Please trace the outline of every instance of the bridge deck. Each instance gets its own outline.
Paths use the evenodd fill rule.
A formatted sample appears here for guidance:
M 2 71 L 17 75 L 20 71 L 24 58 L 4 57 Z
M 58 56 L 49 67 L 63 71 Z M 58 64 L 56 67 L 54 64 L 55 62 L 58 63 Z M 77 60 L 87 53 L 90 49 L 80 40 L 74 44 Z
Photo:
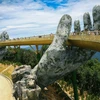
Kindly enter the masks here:
M 78 47 L 87 48 L 98 51 L 100 51 L 100 35 L 73 35 L 69 36 L 69 38 L 67 42 L 66 40 L 67 45 L 78 46 Z M 0 46 L 10 46 L 25 45 L 44 45 L 51 44 L 53 39 L 53 36 L 48 36 L 46 37 L 35 37 L 23 39 L 18 39 L 8 40 L 0 42 Z
M 74 36 L 70 36 L 68 41 L 69 45 L 77 46 L 83 48 L 87 48 L 93 50 L 100 51 L 100 35 L 82 35 L 84 36 L 80 35 L 76 35 Z

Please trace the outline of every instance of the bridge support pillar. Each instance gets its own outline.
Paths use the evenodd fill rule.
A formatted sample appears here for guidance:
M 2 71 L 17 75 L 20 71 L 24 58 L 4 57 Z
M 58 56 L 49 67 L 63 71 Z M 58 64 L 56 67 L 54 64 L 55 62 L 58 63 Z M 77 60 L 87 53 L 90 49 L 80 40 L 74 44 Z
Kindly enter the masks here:
M 36 45 L 36 52 L 38 61 L 39 61 L 41 57 L 40 58 L 39 48 L 38 50 L 38 45 Z
M 19 50 L 20 49 L 20 45 L 18 45 Z
M 31 49 L 35 52 L 35 49 L 31 46 L 33 45 L 29 45 Z
M 36 53 L 40 52 L 38 50 L 38 45 L 34 45 L 36 46 Z
M 16 49 L 16 46 L 14 46 L 14 49 Z
M 76 76 L 77 71 L 73 71 L 72 74 L 72 81 L 74 93 L 74 100 L 79 100 L 78 95 L 77 87 Z
M 9 49 L 11 49 L 11 47 L 9 46 L 6 47 Z

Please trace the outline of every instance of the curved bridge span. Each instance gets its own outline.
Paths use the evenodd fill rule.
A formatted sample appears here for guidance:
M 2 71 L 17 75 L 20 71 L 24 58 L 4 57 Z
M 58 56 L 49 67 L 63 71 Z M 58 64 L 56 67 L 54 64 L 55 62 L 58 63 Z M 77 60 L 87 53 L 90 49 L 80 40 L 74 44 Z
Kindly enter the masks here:
M 70 35 L 68 39 L 68 41 L 66 41 L 66 44 L 69 46 L 77 46 L 82 48 L 86 48 L 98 51 L 100 51 L 100 35 L 91 35 L 92 33 L 91 34 L 87 34 L 75 35 Z M 2 41 L 0 42 L 0 46 L 15 46 L 20 45 L 18 46 L 23 45 L 47 45 L 52 43 L 54 37 L 53 33 L 52 35 L 41 36 L 37 36 L 25 38 L 20 38 L 12 39 L 4 41 Z

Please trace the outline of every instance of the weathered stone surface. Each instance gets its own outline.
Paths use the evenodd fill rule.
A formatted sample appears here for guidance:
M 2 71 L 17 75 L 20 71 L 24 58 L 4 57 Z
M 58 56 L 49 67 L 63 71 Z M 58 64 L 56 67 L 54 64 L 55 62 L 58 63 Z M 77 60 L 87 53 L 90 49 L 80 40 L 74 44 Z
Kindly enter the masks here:
M 39 87 L 43 88 L 54 82 L 58 79 L 59 79 L 68 73 L 76 69 L 77 68 L 90 58 L 95 52 L 90 50 L 81 49 L 77 47 L 75 48 L 76 47 L 69 48 L 71 47 L 66 47 L 66 41 L 70 32 L 72 19 L 71 18 L 69 15 L 64 15 L 61 19 L 57 28 L 57 30 L 56 34 L 52 43 L 46 51 L 39 62 L 31 71 L 27 73 L 26 67 L 23 67 L 16 69 L 14 73 L 16 73 L 17 74 L 12 74 L 14 82 L 15 82 L 15 88 L 16 86 L 15 92 L 20 90 L 22 92 L 20 93 L 21 94 L 15 93 L 19 95 L 16 97 L 23 98 L 27 98 L 21 100 L 32 100 L 33 97 L 34 99 L 36 95 L 36 97 L 37 98 L 33 100 L 37 100 L 38 100 L 37 93 L 39 97 L 39 94 L 41 90 L 38 86 L 41 86 Z M 20 82 L 21 86 L 16 84 L 17 84 L 18 80 Z M 32 88 L 32 84 L 37 86 L 34 86 Z M 17 79 L 16 77 L 17 75 Z M 36 81 L 36 85 L 35 83 Z M 79 24 L 78 25 L 79 27 Z M 30 68 L 29 69 L 30 71 Z
M 65 75 L 66 74 L 74 70 L 84 63 L 86 61 L 91 58 L 91 57 L 94 53 L 94 51 L 85 50 L 85 49 L 76 48 L 72 48 L 72 50 L 68 48 L 67 47 L 67 51 L 66 49 L 61 50 L 57 50 L 55 49 L 59 47 L 56 47 L 52 49 L 46 51 L 45 56 L 42 57 L 46 57 L 44 58 L 46 59 L 41 59 L 38 65 L 37 72 L 36 77 L 37 75 L 37 83 L 40 87 L 44 87 L 47 86 L 52 83 L 58 79 L 59 79 Z M 45 63 L 44 61 L 45 60 Z
M 79 33 L 81 31 L 80 22 L 79 20 L 75 20 L 74 23 L 74 31 L 75 33 Z
M 96 6 L 95 5 L 92 12 L 93 16 L 93 26 L 94 30 L 100 30 L 100 5 Z
M 0 35 L 0 41 L 4 41 L 9 39 L 9 36 L 6 31 L 3 31 Z
M 6 46 L 0 46 L 0 61 L 2 59 L 4 55 L 7 51 L 6 48 Z M 4 41 L 10 38 L 9 37 L 7 33 L 7 31 L 6 33 L 5 31 L 1 33 L 0 36 L 0 41 Z
M 70 33 L 71 29 L 72 19 L 70 15 L 63 15 L 59 22 L 57 29 L 57 30 L 56 34 L 59 35 L 68 37 Z
M 90 15 L 89 13 L 85 13 L 83 16 L 84 29 L 84 30 L 88 30 L 86 31 L 91 30 L 92 30 L 92 27 Z
M 20 67 L 15 69 L 15 71 L 12 73 L 12 79 L 13 79 L 13 81 L 14 83 L 17 82 L 18 79 L 20 80 L 28 74 L 29 75 L 31 70 L 31 66 L 30 65 L 22 65 L 22 66 L 20 66 Z M 19 78 L 17 79 L 17 78 Z
M 30 74 L 31 70 L 31 66 L 27 65 L 21 65 L 19 68 L 15 69 L 15 70 L 12 75 L 12 79 L 14 84 L 14 88 L 15 92 L 14 90 L 14 96 L 16 99 L 17 100 L 17 99 L 22 100 L 39 100 L 39 96 L 41 89 L 36 83 L 34 77 Z

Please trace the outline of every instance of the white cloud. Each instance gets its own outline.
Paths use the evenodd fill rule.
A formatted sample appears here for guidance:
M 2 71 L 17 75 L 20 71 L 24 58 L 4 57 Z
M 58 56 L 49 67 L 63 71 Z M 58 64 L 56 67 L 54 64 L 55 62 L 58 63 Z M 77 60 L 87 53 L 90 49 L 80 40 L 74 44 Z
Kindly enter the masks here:
M 16 29 L 20 29 L 23 28 L 21 29 L 27 28 L 31 28 L 35 27 L 33 28 L 38 27 L 40 26 L 38 25 L 34 24 L 36 25 L 32 24 L 28 24 L 24 25 L 26 24 L 22 25 L 16 26 L 18 25 L 14 26 L 7 26 L 6 28 L 2 28 L 2 31 L 7 30 Z
M 72 16 L 73 21 L 77 19 L 79 19 L 81 21 L 81 25 L 83 25 L 82 22 L 83 18 L 82 18 L 84 13 L 87 12 L 89 12 L 92 17 L 92 10 L 93 6 L 98 5 L 100 4 L 100 0 L 82 0 L 78 1 L 74 0 L 69 0 L 68 3 L 64 4 L 61 4 L 57 9 L 53 9 L 53 8 L 47 6 L 42 2 L 40 0 L 36 2 L 32 2 L 32 0 L 25 0 L 24 2 L 16 4 L 8 4 L 6 3 L 0 4 L 0 31 L 6 30 L 7 31 L 11 38 L 16 37 L 28 36 L 37 35 L 45 34 L 54 33 L 56 32 L 56 28 L 58 23 L 60 19 L 63 14 L 68 14 Z M 62 2 L 62 0 L 58 0 L 58 2 Z M 57 0 L 53 0 L 56 2 L 57 2 Z M 73 27 L 72 28 L 73 30 Z

